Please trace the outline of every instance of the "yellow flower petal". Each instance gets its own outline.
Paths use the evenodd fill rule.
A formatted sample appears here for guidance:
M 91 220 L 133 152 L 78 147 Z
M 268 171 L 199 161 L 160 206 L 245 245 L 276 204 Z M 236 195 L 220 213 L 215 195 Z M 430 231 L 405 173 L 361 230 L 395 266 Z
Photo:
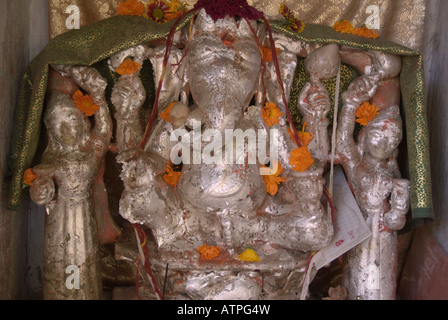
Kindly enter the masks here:
M 249 248 L 239 255 L 238 256 L 239 259 L 243 261 L 250 262 L 257 262 L 261 261 L 261 260 L 255 251 L 255 250 Z

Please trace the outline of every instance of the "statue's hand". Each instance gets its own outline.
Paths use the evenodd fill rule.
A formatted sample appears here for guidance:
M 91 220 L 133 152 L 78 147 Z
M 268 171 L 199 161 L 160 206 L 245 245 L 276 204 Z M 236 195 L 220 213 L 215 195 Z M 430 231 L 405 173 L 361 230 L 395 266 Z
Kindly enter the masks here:
M 316 84 L 314 85 L 313 86 L 312 91 L 308 96 L 308 100 L 311 106 L 312 110 L 316 111 L 320 113 L 323 113 L 324 116 L 327 115 L 331 108 L 331 104 L 329 96 L 325 87 L 321 84 Z
M 406 223 L 406 213 L 408 212 L 409 208 L 410 188 L 410 184 L 408 180 L 400 179 L 394 180 L 394 187 L 392 191 L 391 198 L 391 211 L 385 214 L 384 222 L 385 227 L 391 230 L 398 231 L 404 227 Z
M 311 83 L 307 83 L 303 88 L 301 92 L 300 93 L 298 101 L 298 108 L 301 114 L 306 118 L 313 117 L 314 113 L 309 100 L 308 96 L 312 87 Z
M 404 215 L 409 211 L 410 188 L 410 181 L 403 179 L 396 179 L 394 182 L 394 187 L 392 191 L 391 198 L 391 205 L 393 210 L 401 211 Z
M 379 78 L 375 75 L 367 75 L 358 78 L 353 81 L 350 85 L 347 91 L 342 94 L 342 98 L 345 104 L 353 105 L 358 107 L 360 105 L 364 102 L 369 101 L 374 95 L 378 86 L 377 83 Z
M 39 205 L 46 205 L 50 203 L 53 199 L 55 195 L 55 187 L 54 182 L 52 177 L 56 168 L 53 164 L 41 164 L 33 168 L 33 172 L 36 174 L 37 178 L 33 181 L 33 185 L 30 189 L 30 196 L 33 201 L 34 202 Z

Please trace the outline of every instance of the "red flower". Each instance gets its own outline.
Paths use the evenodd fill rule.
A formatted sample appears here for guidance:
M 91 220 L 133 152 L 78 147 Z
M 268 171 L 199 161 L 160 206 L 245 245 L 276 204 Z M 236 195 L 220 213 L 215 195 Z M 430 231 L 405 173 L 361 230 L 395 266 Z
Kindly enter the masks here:
M 164 23 L 168 21 L 166 14 L 170 8 L 168 4 L 165 2 L 161 0 L 154 0 L 148 4 L 146 13 L 144 15 L 145 18 L 153 20 L 159 23 Z
M 296 18 L 295 17 L 293 12 L 284 4 L 283 3 L 280 7 L 279 12 L 280 13 L 284 16 L 287 22 L 288 26 L 288 28 L 299 33 L 300 33 L 304 30 L 305 26 L 305 24 L 300 20 Z

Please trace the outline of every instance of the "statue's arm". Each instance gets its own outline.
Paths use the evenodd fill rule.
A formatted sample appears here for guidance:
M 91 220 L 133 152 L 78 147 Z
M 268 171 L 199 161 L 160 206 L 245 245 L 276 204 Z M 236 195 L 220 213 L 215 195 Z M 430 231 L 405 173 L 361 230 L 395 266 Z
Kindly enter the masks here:
M 95 104 L 99 105 L 100 109 L 95 114 L 95 124 L 92 130 L 92 136 L 101 140 L 104 147 L 108 147 L 112 133 L 112 120 L 109 111 L 105 95 L 107 85 L 107 81 L 101 75 L 98 70 L 91 67 L 81 66 L 52 66 L 62 74 L 71 78 L 93 98 Z
M 356 122 L 356 112 L 362 103 L 369 101 L 374 95 L 377 89 L 378 75 L 375 73 L 364 75 L 354 80 L 350 85 L 347 91 L 342 94 L 343 106 L 338 121 L 337 144 L 337 153 L 340 161 L 349 165 L 350 166 L 358 162 L 360 156 L 353 136 Z

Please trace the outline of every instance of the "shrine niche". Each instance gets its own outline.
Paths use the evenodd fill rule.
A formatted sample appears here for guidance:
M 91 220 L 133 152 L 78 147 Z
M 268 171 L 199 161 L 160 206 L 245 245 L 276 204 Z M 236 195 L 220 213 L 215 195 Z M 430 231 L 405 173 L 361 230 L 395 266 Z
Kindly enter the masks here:
M 314 299 L 308 287 L 318 272 L 325 272 L 321 264 L 329 265 L 338 258 L 345 258 L 339 284 L 328 283 L 330 299 L 390 300 L 395 298 L 397 267 L 397 234 L 413 216 L 428 215 L 431 209 L 430 185 L 421 58 L 418 52 L 378 37 L 374 30 L 353 27 L 347 20 L 329 27 L 304 23 L 285 5 L 278 7 L 283 20 L 271 20 L 245 1 L 231 1 L 233 6 L 220 6 L 220 1 L 199 1 L 189 10 L 178 2 L 145 8 L 140 1 L 124 1 L 118 6 L 117 15 L 55 38 L 28 70 L 15 126 L 14 179 L 9 206 L 19 206 L 24 172 L 32 201 L 46 208 L 44 263 L 44 299 L 101 299 L 105 287 L 117 298 L 123 298 L 123 289 L 133 289 L 125 298 L 214 300 Z M 351 213 L 335 200 L 335 176 L 350 190 L 341 202 L 352 200 L 357 208 Z M 79 288 L 67 287 L 67 269 L 74 265 L 79 272 Z M 360 219 L 356 226 L 344 229 L 343 218 Z M 409 163 L 409 171 L 400 166 L 400 158 Z

